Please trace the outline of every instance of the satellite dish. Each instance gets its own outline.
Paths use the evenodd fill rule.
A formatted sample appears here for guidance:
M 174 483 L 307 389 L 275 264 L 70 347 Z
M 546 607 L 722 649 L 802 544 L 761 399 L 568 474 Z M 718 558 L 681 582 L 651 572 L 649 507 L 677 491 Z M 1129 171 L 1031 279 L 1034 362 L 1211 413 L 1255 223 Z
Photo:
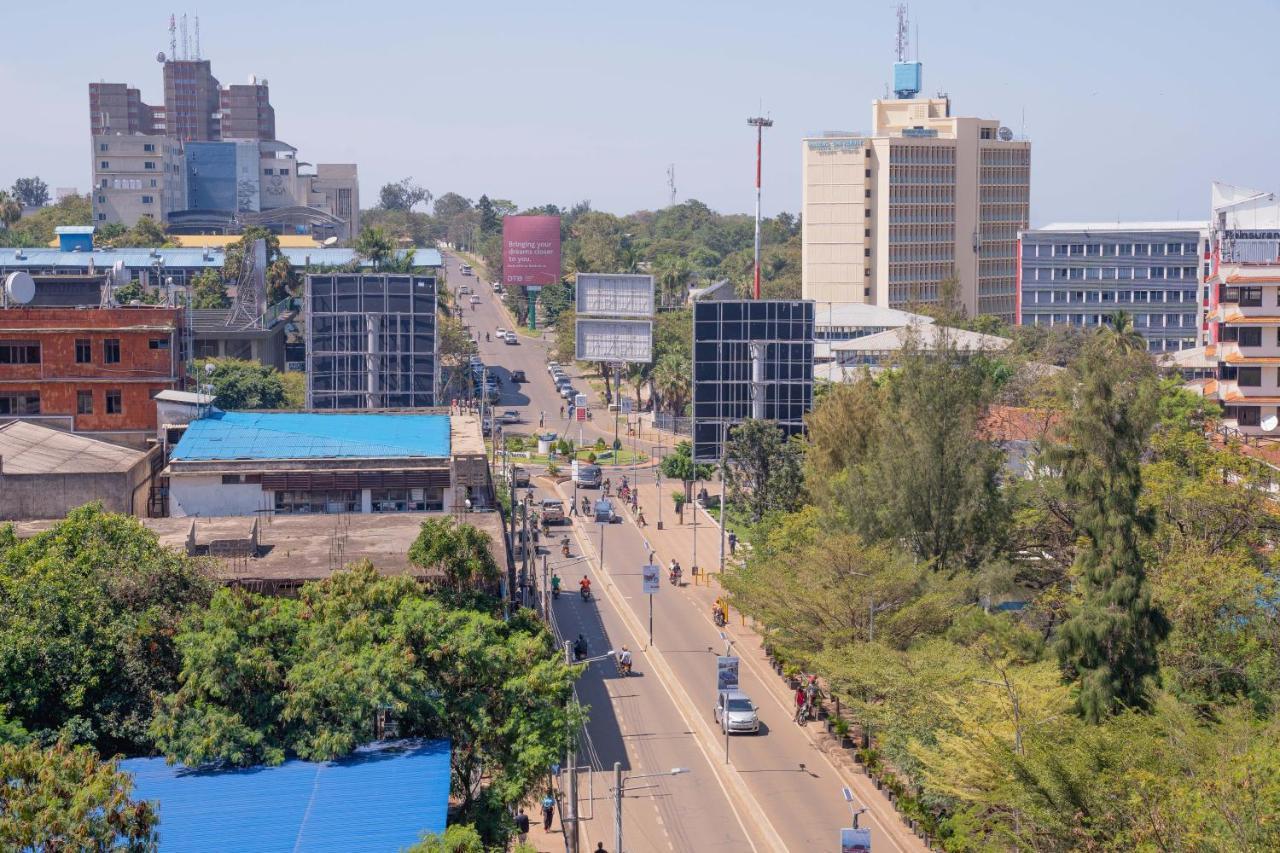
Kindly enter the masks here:
M 159 52 L 156 56 L 156 61 L 159 63 L 164 63 L 166 60 L 166 56 L 164 52 Z
M 7 302 L 23 305 L 30 303 L 34 299 L 36 290 L 34 280 L 31 275 L 23 271 L 18 271 L 9 274 L 5 279 L 4 290 Z
M 998 131 L 998 138 L 1002 141 L 1011 141 L 1013 138 L 1013 133 L 1009 127 L 1001 126 Z
M 1261 422 L 1261 428 L 1266 432 L 1273 432 L 1280 424 L 1280 419 L 1275 415 L 1264 418 Z
M 331 236 L 326 238 L 322 241 L 322 245 L 326 247 L 330 247 L 335 245 L 338 241 L 338 238 L 335 236 Z

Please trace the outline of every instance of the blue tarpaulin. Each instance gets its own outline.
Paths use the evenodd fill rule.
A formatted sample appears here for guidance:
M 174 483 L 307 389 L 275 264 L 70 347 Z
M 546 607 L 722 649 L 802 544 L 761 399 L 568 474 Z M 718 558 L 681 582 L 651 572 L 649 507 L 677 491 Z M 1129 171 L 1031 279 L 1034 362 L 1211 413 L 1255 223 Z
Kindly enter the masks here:
M 173 460 L 289 459 L 308 458 L 387 458 L 410 457 L 447 458 L 450 454 L 450 421 L 448 415 L 418 414 L 324 414 L 225 412 L 215 411 L 211 415 L 191 422 L 174 450 Z
M 374 743 L 341 760 L 321 763 L 292 760 L 279 766 L 228 770 L 194 770 L 168 765 L 162 757 L 121 760 L 120 768 L 134 775 L 134 798 L 158 801 L 160 850 L 178 853 L 220 853 L 238 851 L 301 853 L 393 853 L 416 842 L 423 832 L 442 833 L 446 825 L 450 777 L 450 746 L 448 740 Z

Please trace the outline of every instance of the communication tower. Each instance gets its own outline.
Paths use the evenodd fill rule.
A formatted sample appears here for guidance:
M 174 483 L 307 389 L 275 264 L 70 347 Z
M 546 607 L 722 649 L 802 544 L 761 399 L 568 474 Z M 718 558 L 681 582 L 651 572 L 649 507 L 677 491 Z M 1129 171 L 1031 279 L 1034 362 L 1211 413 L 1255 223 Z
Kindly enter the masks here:
M 895 96 L 899 99 L 912 99 L 922 90 L 922 62 L 907 60 L 910 41 L 909 18 L 907 3 L 900 3 L 897 8 L 896 53 L 893 76 L 893 88 Z

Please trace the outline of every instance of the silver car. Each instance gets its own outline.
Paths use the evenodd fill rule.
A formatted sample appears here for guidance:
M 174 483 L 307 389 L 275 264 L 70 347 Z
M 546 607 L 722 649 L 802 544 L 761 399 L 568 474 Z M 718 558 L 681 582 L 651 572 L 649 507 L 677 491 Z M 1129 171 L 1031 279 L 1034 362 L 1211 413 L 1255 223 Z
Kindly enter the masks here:
M 716 704 L 712 715 L 724 733 L 758 733 L 760 727 L 756 706 L 744 692 L 736 689 L 718 692 Z

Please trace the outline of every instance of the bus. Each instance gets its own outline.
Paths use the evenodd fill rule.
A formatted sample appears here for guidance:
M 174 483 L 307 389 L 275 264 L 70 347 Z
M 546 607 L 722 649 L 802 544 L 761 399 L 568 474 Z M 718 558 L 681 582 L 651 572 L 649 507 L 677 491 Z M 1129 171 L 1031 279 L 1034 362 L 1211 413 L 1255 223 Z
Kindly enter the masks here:
M 460 271 L 463 276 L 471 276 L 473 273 L 472 267 L 467 264 L 461 264 L 460 267 Z

